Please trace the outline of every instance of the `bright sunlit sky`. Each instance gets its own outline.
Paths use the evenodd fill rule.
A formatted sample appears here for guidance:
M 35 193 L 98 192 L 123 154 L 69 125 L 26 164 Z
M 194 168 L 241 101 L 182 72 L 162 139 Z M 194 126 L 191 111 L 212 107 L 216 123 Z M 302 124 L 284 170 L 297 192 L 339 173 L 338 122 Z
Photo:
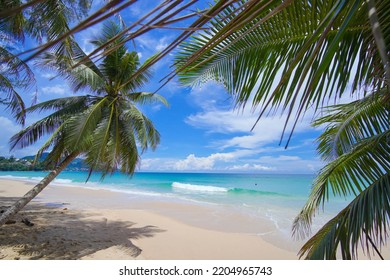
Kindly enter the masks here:
M 263 117 L 253 131 L 250 131 L 258 116 L 249 105 L 243 110 L 234 110 L 233 100 L 221 85 L 211 82 L 198 88 L 184 87 L 175 79 L 158 92 L 169 101 L 169 108 L 162 105 L 150 105 L 142 109 L 153 121 L 161 136 L 161 142 L 156 151 L 147 151 L 142 156 L 140 171 L 209 172 L 289 173 L 313 173 L 323 165 L 316 154 L 314 141 L 321 132 L 310 127 L 313 114 L 308 112 L 296 128 L 288 149 L 283 148 L 286 142 L 279 143 L 286 117 L 279 115 Z M 74 95 L 64 80 L 54 77 L 53 73 L 34 67 L 33 63 L 30 63 L 36 74 L 38 94 L 38 101 Z M 8 139 L 21 128 L 13 120 L 3 105 L 0 109 L 0 155 L 20 157 L 35 154 L 41 142 L 21 150 L 9 151 Z M 157 30 L 135 39 L 136 50 L 139 54 L 142 61 L 165 47 L 179 33 L 171 30 Z M 154 77 L 142 91 L 154 91 L 160 86 L 159 80 L 169 73 L 173 57 L 172 53 L 153 67 Z M 125 21 L 129 23 L 140 16 L 145 10 L 145 5 L 155 5 L 155 1 L 140 1 L 122 14 Z M 101 26 L 97 25 L 75 36 L 86 53 L 90 52 L 93 48 L 88 42 L 94 34 L 99 34 Z M 31 105 L 32 98 L 35 87 L 21 93 L 27 106 Z M 37 114 L 27 116 L 27 125 L 37 120 L 41 117 Z M 34 45 L 28 40 L 25 46 L 17 46 L 19 50 L 24 50 Z M 130 50 L 134 50 L 134 44 L 130 42 L 127 46 Z

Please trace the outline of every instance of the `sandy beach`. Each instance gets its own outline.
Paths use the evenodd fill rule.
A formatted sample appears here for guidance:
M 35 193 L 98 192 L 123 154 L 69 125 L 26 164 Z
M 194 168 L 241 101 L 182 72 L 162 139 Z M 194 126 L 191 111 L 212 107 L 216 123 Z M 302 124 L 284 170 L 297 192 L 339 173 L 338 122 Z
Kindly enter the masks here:
M 236 220 L 237 232 L 233 229 L 226 231 L 215 230 L 218 226 L 207 229 L 207 223 L 203 223 L 203 227 L 184 222 L 187 214 L 193 218 L 197 216 L 207 220 L 209 214 L 202 206 L 174 204 L 155 201 L 140 203 L 126 207 L 126 202 L 120 194 L 103 190 L 91 190 L 83 188 L 59 186 L 49 186 L 20 213 L 14 219 L 17 223 L 3 226 L 0 230 L 0 259 L 150 259 L 154 260 L 165 259 L 211 259 L 297 259 L 296 252 L 290 249 L 284 249 L 262 239 L 261 236 L 245 233 L 239 230 L 245 221 Z M 28 182 L 0 179 L 0 206 L 9 205 L 34 185 Z M 27 218 L 35 225 L 30 227 L 20 222 L 22 218 Z M 167 209 L 163 214 L 153 209 Z M 174 215 L 168 213 L 180 213 L 181 219 Z

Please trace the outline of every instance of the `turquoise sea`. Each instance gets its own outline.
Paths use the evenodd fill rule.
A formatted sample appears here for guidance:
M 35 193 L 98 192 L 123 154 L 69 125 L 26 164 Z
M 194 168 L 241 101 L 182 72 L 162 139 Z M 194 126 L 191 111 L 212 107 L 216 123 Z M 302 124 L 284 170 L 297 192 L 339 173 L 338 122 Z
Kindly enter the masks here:
M 226 217 L 226 213 L 235 213 L 247 218 L 253 226 L 241 230 L 267 236 L 268 232 L 260 232 L 261 224 L 265 222 L 271 224 L 275 229 L 271 235 L 282 235 L 288 240 L 291 236 L 291 228 L 293 220 L 303 206 L 309 195 L 312 181 L 316 175 L 248 174 L 183 173 L 137 173 L 132 177 L 117 173 L 107 177 L 101 182 L 99 173 L 94 173 L 86 184 L 87 172 L 74 171 L 63 171 L 53 183 L 54 185 L 75 186 L 92 189 L 103 189 L 121 193 L 121 197 L 128 200 L 128 205 L 134 205 L 134 201 L 153 201 L 174 202 L 195 205 L 201 205 L 209 208 L 214 218 L 210 220 L 212 224 L 218 223 L 218 217 Z M 320 211 L 318 217 L 314 220 L 313 230 L 320 227 L 323 223 L 331 217 L 347 203 L 346 199 L 335 198 L 325 209 L 324 213 Z M 47 172 L 0 172 L 0 178 L 25 180 L 37 182 L 45 176 Z

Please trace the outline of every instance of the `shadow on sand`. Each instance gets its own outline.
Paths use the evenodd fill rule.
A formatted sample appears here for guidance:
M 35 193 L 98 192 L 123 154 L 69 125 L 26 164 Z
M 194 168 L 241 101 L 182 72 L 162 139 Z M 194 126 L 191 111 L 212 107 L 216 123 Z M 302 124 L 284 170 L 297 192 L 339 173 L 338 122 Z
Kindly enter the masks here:
M 65 209 L 66 205 L 62 207 L 51 207 L 41 204 L 33 203 L 26 206 L 14 219 L 16 223 L 0 227 L 0 259 L 7 259 L 10 257 L 1 253 L 2 249 L 10 247 L 19 254 L 21 259 L 78 259 L 96 252 L 116 246 L 127 255 L 134 258 L 138 256 L 142 250 L 131 242 L 136 239 L 153 237 L 155 234 L 165 231 L 153 226 L 136 227 L 135 223 L 120 221 L 108 221 L 103 217 L 97 217 L 96 215 Z M 6 197 L 0 197 L 0 207 L 4 207 L 12 204 L 17 198 Z M 24 217 L 34 223 L 34 226 L 28 226 L 21 222 Z

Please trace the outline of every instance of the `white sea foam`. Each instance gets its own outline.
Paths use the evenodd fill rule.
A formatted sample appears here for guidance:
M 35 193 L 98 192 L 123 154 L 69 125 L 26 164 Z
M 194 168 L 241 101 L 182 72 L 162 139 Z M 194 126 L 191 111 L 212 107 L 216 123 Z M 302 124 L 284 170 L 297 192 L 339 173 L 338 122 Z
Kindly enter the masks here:
M 227 192 L 228 190 L 228 189 L 220 187 L 204 185 L 199 185 L 187 184 L 183 183 L 173 182 L 172 185 L 173 188 L 176 189 L 188 191 L 203 192 Z
M 273 223 L 278 230 L 280 230 L 280 229 L 278 221 L 274 215 L 272 215 L 272 211 L 271 209 L 267 209 L 266 215 L 267 219 L 268 217 L 270 221 L 273 222 Z
M 25 180 L 29 178 L 27 177 L 19 176 L 7 175 L 3 175 L 1 176 L 0 177 L 2 179 L 13 179 L 13 180 L 17 179 L 21 180 L 19 179 Z
M 55 178 L 54 183 L 59 184 L 71 184 L 74 182 L 70 179 L 56 179 Z
M 42 181 L 41 180 L 45 177 L 31 177 L 30 180 L 36 182 Z

